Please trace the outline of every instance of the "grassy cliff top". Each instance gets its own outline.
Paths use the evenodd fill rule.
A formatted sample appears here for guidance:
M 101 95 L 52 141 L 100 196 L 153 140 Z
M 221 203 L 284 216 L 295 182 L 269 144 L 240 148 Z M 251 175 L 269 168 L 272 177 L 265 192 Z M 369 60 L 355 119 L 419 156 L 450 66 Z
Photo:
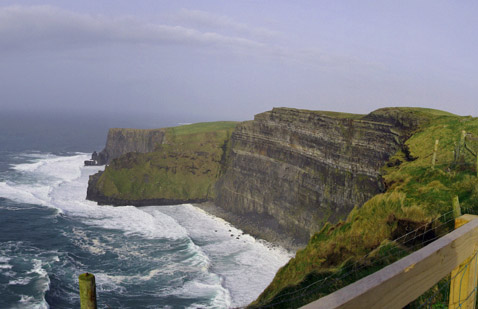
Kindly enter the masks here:
M 404 117 L 415 118 L 430 119 L 441 116 L 457 116 L 457 115 L 444 111 L 430 108 L 410 107 L 390 107 L 378 109 L 368 114 L 360 114 L 340 112 L 332 111 L 312 110 L 283 107 L 275 107 L 272 111 L 263 113 L 291 112 L 323 115 L 339 119 L 345 119 L 368 120 L 374 117 L 380 116 L 381 118 L 388 117 Z
M 100 177 L 96 187 L 106 197 L 127 201 L 165 199 L 182 201 L 211 199 L 214 195 L 213 185 L 221 173 L 222 164 L 229 147 L 230 136 L 237 123 L 233 122 L 210 122 L 172 127 L 163 129 L 165 133 L 162 143 L 156 146 L 155 151 L 146 153 L 129 153 L 113 160 Z
M 331 117 L 337 118 L 358 119 L 359 119 L 366 115 L 362 114 L 346 113 L 342 112 L 328 111 L 314 110 L 300 109 L 285 107 L 276 107 L 272 109 L 271 113 L 285 111 L 303 113 L 311 114 L 324 115 Z
M 186 124 L 178 126 L 161 128 L 149 129 L 123 128 L 110 128 L 109 131 L 116 132 L 133 132 L 156 131 L 168 131 L 172 134 L 178 135 L 187 134 L 199 133 L 226 129 L 231 127 L 235 127 L 238 122 L 232 121 L 217 121 L 215 122 L 202 122 L 198 123 Z
M 403 113 L 411 113 L 417 115 L 422 115 L 430 117 L 447 116 L 458 116 L 458 115 L 445 111 L 434 109 L 429 108 L 413 107 L 388 107 L 384 108 L 380 108 L 370 113 L 372 114 L 377 113 L 387 113 L 393 111 L 399 111 Z
M 230 121 L 219 121 L 217 122 L 206 122 L 190 124 L 173 127 L 166 128 L 168 134 L 171 134 L 177 136 L 192 134 L 199 134 L 209 132 L 219 131 L 224 130 L 228 130 L 234 128 L 238 122 Z
M 422 120 L 419 127 L 413 131 L 402 150 L 398 151 L 382 169 L 385 192 L 374 197 L 359 208 L 355 208 L 348 216 L 346 220 L 335 225 L 326 224 L 322 231 L 312 236 L 306 248 L 297 252 L 295 257 L 279 270 L 273 281 L 251 306 L 264 306 L 274 304 L 274 308 L 298 307 L 336 290 L 390 263 L 418 248 L 394 240 L 410 231 L 423 226 L 445 213 L 452 211 L 452 199 L 457 195 L 463 209 L 478 209 L 478 178 L 476 174 L 476 159 L 461 146 L 459 155 L 455 155 L 463 130 L 470 133 L 474 136 L 478 136 L 478 118 L 463 117 L 437 110 L 417 108 L 389 108 L 375 111 L 363 118 L 380 119 L 391 117 L 407 121 L 409 116 Z M 439 140 L 436 156 L 436 166 L 432 168 L 435 140 Z M 467 141 L 470 148 L 478 152 L 478 142 Z M 322 284 L 319 281 L 330 277 L 339 278 Z M 384 247 L 392 250 L 396 254 L 390 255 L 384 253 Z M 355 265 L 355 271 L 350 272 L 350 265 Z

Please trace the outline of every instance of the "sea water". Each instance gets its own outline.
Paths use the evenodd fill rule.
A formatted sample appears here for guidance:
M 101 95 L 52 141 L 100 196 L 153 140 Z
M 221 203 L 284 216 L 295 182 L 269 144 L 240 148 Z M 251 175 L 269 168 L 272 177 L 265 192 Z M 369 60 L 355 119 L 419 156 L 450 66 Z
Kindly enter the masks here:
M 137 207 L 129 206 L 121 207 L 101 206 L 85 199 L 88 177 L 104 167 L 85 167 L 82 162 L 90 157 L 85 153 L 68 153 L 56 154 L 34 151 L 0 151 L 0 308 L 79 308 L 78 274 L 91 271 L 96 277 L 99 308 L 223 308 L 244 306 L 254 300 L 270 282 L 278 269 L 292 257 L 287 251 L 251 237 L 222 220 L 208 214 L 192 205 Z

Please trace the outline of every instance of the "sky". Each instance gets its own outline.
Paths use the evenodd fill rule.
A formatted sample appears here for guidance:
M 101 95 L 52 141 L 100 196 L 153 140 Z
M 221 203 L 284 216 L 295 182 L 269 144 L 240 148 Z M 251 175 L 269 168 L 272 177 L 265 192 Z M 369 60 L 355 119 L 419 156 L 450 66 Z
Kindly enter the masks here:
M 478 1 L 407 0 L 393 1 L 298 1 L 264 0 L 173 1 L 151 0 L 14 1 L 0 0 L 0 113 L 29 112 L 112 117 L 181 122 L 252 119 L 255 114 L 282 106 L 307 109 L 367 113 L 381 107 L 408 106 L 436 108 L 462 115 L 478 115 Z

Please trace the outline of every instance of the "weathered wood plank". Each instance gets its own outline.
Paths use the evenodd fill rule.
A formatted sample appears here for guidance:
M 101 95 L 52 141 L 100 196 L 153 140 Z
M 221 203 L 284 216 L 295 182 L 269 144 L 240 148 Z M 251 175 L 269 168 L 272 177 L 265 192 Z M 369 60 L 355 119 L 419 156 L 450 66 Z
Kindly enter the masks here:
M 451 272 L 450 292 L 449 301 L 449 309 L 454 309 L 458 308 L 465 309 L 474 309 L 476 301 L 476 292 L 475 288 L 477 283 L 477 278 L 476 274 L 477 270 L 476 259 L 476 250 L 474 255 L 468 258 L 461 264 Z M 465 215 L 455 219 L 455 229 L 460 227 L 472 220 L 478 218 L 477 216 L 471 215 Z
M 363 308 L 401 308 L 417 298 L 430 288 L 473 254 L 478 246 L 478 219 L 474 219 L 468 223 L 421 249 L 375 273 L 305 306 L 302 308 L 348 308 L 352 309 Z

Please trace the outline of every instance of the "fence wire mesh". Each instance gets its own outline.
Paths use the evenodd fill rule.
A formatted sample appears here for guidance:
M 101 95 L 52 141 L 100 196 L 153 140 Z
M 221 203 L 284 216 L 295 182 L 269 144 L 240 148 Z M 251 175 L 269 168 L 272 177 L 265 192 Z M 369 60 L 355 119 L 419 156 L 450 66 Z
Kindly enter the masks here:
M 392 263 L 425 246 L 446 234 L 454 228 L 454 216 L 453 211 L 449 211 L 429 222 L 413 230 L 394 239 L 392 243 L 382 244 L 369 253 L 357 260 L 343 267 L 338 271 L 318 279 L 311 278 L 306 285 L 290 291 L 286 291 L 275 297 L 275 301 L 269 304 L 254 308 L 293 308 L 296 300 L 310 298 L 311 301 L 328 294 L 360 279 Z M 478 213 L 478 210 L 470 209 L 461 210 L 471 214 Z M 371 252 L 379 253 L 379 257 L 370 258 Z M 443 290 L 441 286 L 447 283 L 440 283 L 440 291 Z M 436 308 L 432 306 L 423 308 Z M 435 299 L 438 293 L 435 293 Z M 421 308 L 415 306 L 412 308 Z

